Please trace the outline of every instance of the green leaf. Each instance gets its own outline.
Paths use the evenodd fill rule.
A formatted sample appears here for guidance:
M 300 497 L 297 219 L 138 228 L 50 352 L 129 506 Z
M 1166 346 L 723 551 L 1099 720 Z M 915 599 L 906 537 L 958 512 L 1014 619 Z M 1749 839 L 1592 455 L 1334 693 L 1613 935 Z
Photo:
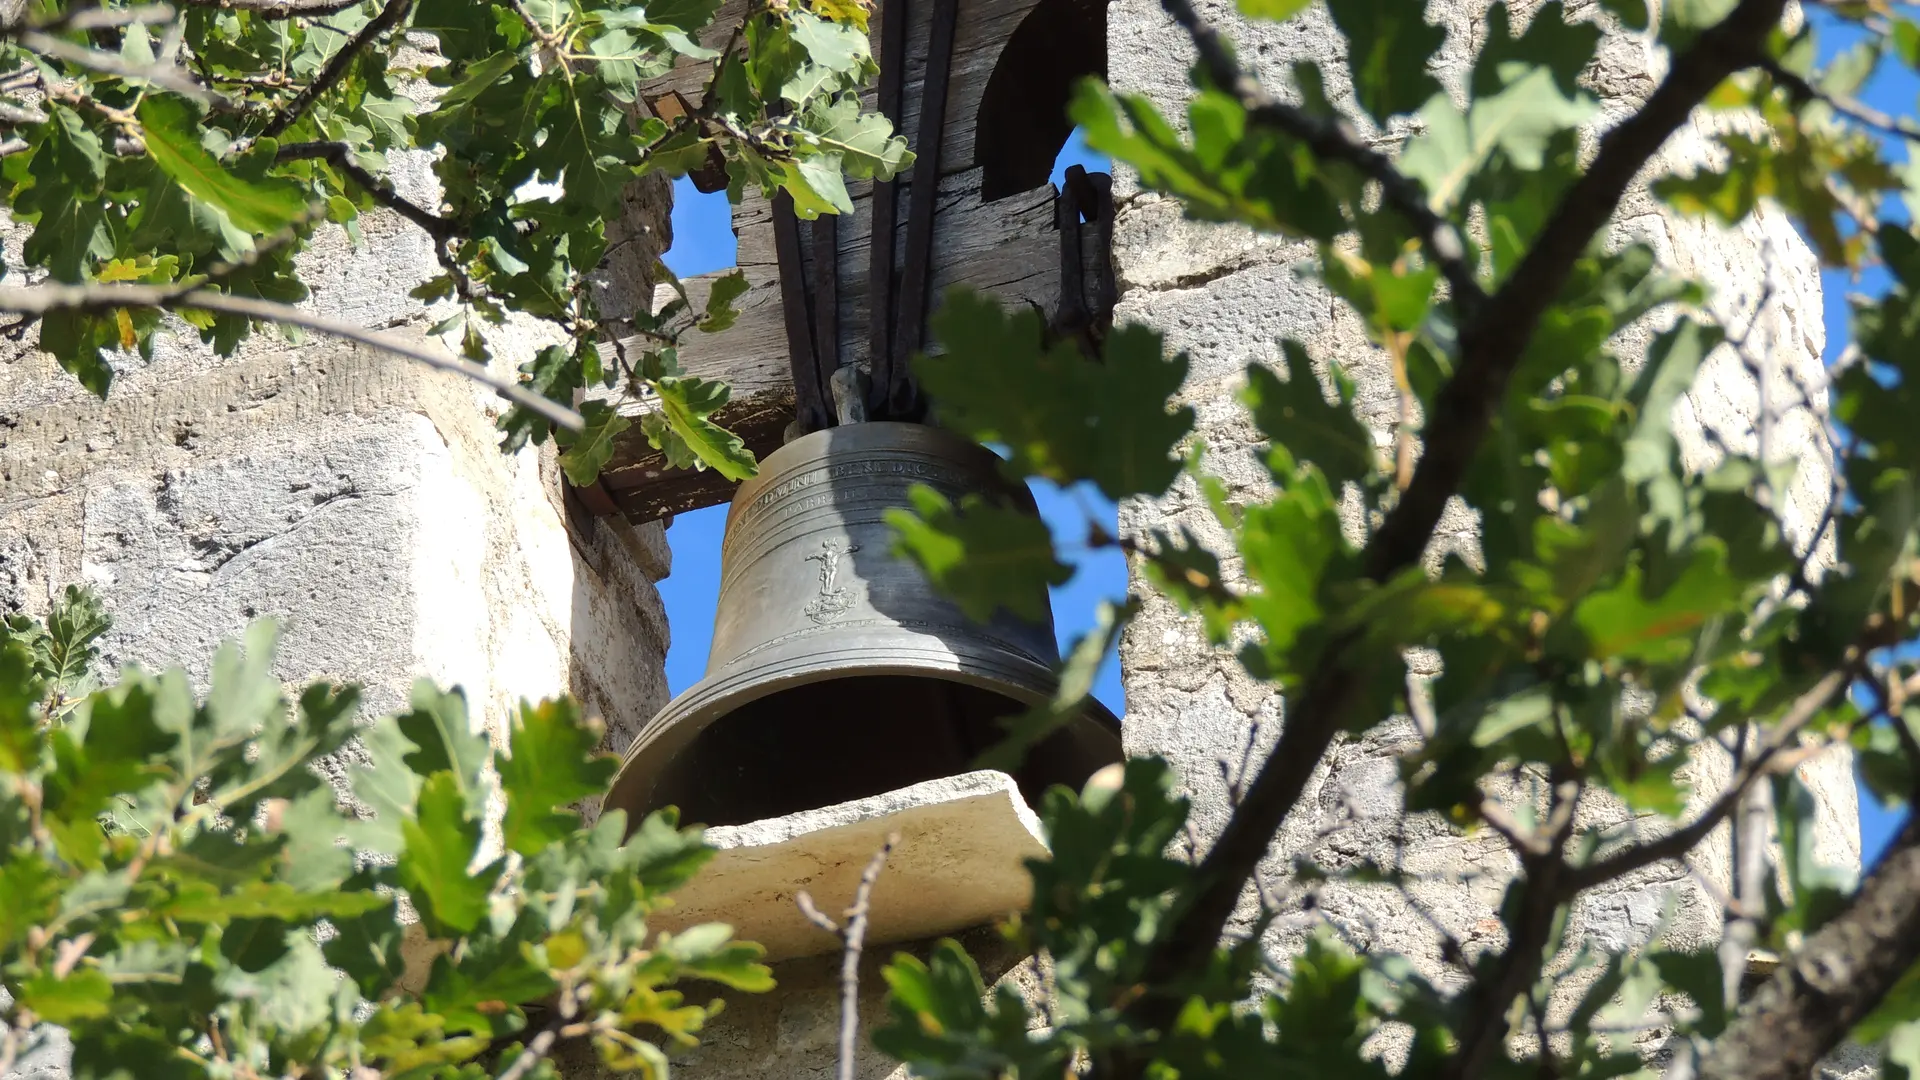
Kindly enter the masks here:
M 871 52 L 867 33 L 859 28 L 843 23 L 833 22 L 805 12 L 795 12 L 792 16 L 792 33 L 794 42 L 804 49 L 812 63 L 838 73 L 852 73 L 862 70 L 871 60 Z
M 360 733 L 364 763 L 354 765 L 348 774 L 354 797 L 373 814 L 370 818 L 349 823 L 348 834 L 357 848 L 385 855 L 397 855 L 405 844 L 400 824 L 412 816 L 422 779 L 404 760 L 416 745 L 402 733 L 397 717 L 382 717 Z
M 1709 948 L 1695 952 L 1685 953 L 1668 950 L 1654 950 L 1646 956 L 1668 984 L 1686 994 L 1701 1011 L 1701 1016 L 1692 1027 L 1695 1032 L 1709 1039 L 1717 1037 L 1725 1027 L 1728 1019 L 1723 983 L 1723 970 L 1717 950 Z
M 928 485 L 916 483 L 907 492 L 913 509 L 888 508 L 885 519 L 895 531 L 894 553 L 917 564 L 939 591 L 954 600 L 969 619 L 986 624 L 1000 607 L 1024 621 L 1037 622 L 1048 616 L 1047 587 L 1066 584 L 1073 572 L 1056 558 L 1049 528 L 1038 516 L 1019 507 L 992 502 L 977 494 L 964 495 L 958 508 L 942 493 Z
M 486 794 L 481 774 L 493 755 L 486 735 L 476 731 L 469 718 L 463 689 L 457 688 L 442 693 L 430 680 L 422 679 L 415 682 L 411 696 L 411 711 L 398 717 L 398 731 L 416 747 L 404 759 L 407 766 L 420 778 L 444 772 L 449 775 L 464 799 L 470 813 L 477 816 L 483 812 Z
M 581 431 L 568 434 L 558 461 L 570 481 L 577 486 L 590 486 L 596 482 L 601 471 L 612 457 L 617 437 L 632 426 L 632 421 L 618 413 L 612 404 L 599 400 L 587 400 L 577 407 L 586 423 Z
M 1814 832 L 1819 800 L 1795 772 L 1771 778 L 1781 867 L 1791 893 L 1789 909 L 1778 917 L 1775 924 L 1779 931 L 1811 934 L 1847 908 L 1855 892 L 1855 875 L 1850 868 L 1827 864 L 1819 858 Z
M 1643 31 L 1651 25 L 1650 20 L 1649 0 L 1600 0 L 1600 6 L 1619 20 L 1623 27 L 1632 31 Z
M 715 849 L 703 840 L 703 830 L 697 828 L 679 829 L 676 812 L 670 809 L 649 814 L 625 841 L 625 852 L 631 862 L 633 876 L 650 892 L 660 893 L 676 889 L 690 880 L 714 855 Z M 616 817 L 624 812 L 616 811 L 607 817 Z M 614 822 L 617 831 L 622 822 Z
M 1598 105 L 1584 93 L 1566 94 L 1557 84 L 1557 72 L 1547 65 L 1523 67 L 1525 74 L 1512 79 L 1503 90 L 1474 98 L 1463 114 L 1444 93 L 1433 98 L 1419 112 L 1427 131 L 1411 140 L 1400 160 L 1401 170 L 1426 186 L 1431 207 L 1443 213 L 1452 210 L 1461 200 L 1475 178 L 1497 154 L 1523 172 L 1538 172 L 1555 135 L 1578 127 L 1595 113 Z M 1516 60 L 1503 66 L 1511 68 L 1522 64 Z M 1550 13 L 1535 16 L 1536 25 Z
M 882 115 L 862 112 L 856 99 L 850 96 L 813 106 L 805 114 L 804 130 L 809 142 L 823 153 L 839 155 L 839 166 L 852 179 L 890 180 L 913 163 L 914 157 L 904 138 L 894 134 L 891 123 Z
M 317 759 L 340 749 L 353 736 L 359 701 L 358 690 L 316 683 L 304 691 L 290 724 L 277 718 L 268 721 L 253 743 L 253 753 L 233 771 L 223 774 L 210 796 L 219 807 L 250 819 L 253 807 L 266 798 L 289 798 L 311 791 L 324 784 L 308 767 Z
M 1117 328 L 1106 341 L 1104 363 L 1091 362 L 1071 342 L 1044 342 L 1039 315 L 1027 309 L 1009 315 L 993 300 L 964 288 L 950 289 L 932 320 L 935 333 L 946 354 L 919 358 L 914 367 L 944 424 L 978 441 L 1005 445 L 1011 453 L 1010 467 L 1024 474 L 1043 476 L 1063 484 L 1092 479 L 1110 499 L 1163 492 L 1181 470 L 1173 448 L 1193 427 L 1191 408 L 1168 409 L 1168 399 L 1182 384 L 1188 366 L 1184 355 L 1166 358 L 1159 334 L 1137 324 Z
M 757 472 L 757 461 L 741 439 L 710 421 L 708 417 L 727 403 L 730 392 L 725 383 L 688 376 L 665 376 L 653 382 L 661 403 L 659 414 L 665 424 L 642 424 L 651 444 L 667 453 L 670 461 L 678 467 L 711 467 L 730 481 L 743 481 Z
M 1570 100 L 1578 100 L 1585 92 L 1578 82 L 1594 58 L 1602 36 L 1599 26 L 1590 19 L 1571 23 L 1561 0 L 1552 0 L 1535 8 L 1524 34 L 1514 35 L 1511 25 L 1511 7 L 1504 1 L 1489 8 L 1485 30 L 1487 41 L 1476 59 L 1470 86 L 1474 98 L 1489 96 L 1528 78 L 1537 67 L 1549 70 L 1560 93 Z
M 1884 1073 L 1888 1080 L 1913 1080 L 1920 1075 L 1920 1022 L 1911 1022 L 1894 1027 L 1887 1036 L 1884 1057 Z M 1860 1036 L 1855 1036 L 1860 1043 L 1869 1044 L 1873 1040 Z
M 158 94 L 145 97 L 137 111 L 148 152 L 158 166 L 194 197 L 222 211 L 238 229 L 263 237 L 278 231 L 306 214 L 306 202 L 297 183 L 271 178 L 245 179 L 222 167 L 201 145 L 202 122 L 184 98 Z
M 1298 652 L 1296 645 L 1311 645 L 1314 639 L 1301 637 L 1323 617 L 1321 586 L 1347 551 L 1340 525 L 1337 500 L 1323 477 L 1310 471 L 1299 475 L 1269 502 L 1250 505 L 1244 509 L 1239 544 L 1247 575 L 1260 588 L 1242 599 L 1247 611 L 1264 633 L 1260 649 L 1266 658 L 1267 676 L 1283 682 L 1311 668 L 1312 652 Z
M 28 649 L 17 641 L 0 640 L 0 775 L 20 777 L 38 765 L 44 748 L 44 741 L 38 707 L 44 695 L 44 682 Z
M 251 624 L 241 642 L 226 641 L 216 650 L 205 708 L 206 730 L 213 740 L 197 769 L 208 770 L 213 757 L 226 748 L 237 746 L 268 722 L 283 718 L 286 705 L 283 686 L 271 671 L 278 638 L 278 626 L 274 621 L 263 619 Z
M 347 821 L 336 808 L 334 792 L 330 785 L 319 784 L 304 794 L 288 801 L 277 815 L 278 832 L 286 839 L 281 854 L 281 878 L 300 891 L 335 891 L 353 873 L 354 852 L 341 841 L 349 831 Z
M 46 1022 L 69 1026 L 79 1022 L 100 1019 L 108 1015 L 114 988 L 107 976 L 97 969 L 82 967 L 63 978 L 47 973 L 35 975 L 20 988 L 19 1003 Z
M 710 289 L 704 315 L 695 328 L 706 333 L 717 333 L 730 328 L 737 320 L 739 313 L 733 306 L 734 301 L 748 292 L 750 286 L 743 271 L 736 270 L 713 280 Z
M 577 73 L 564 82 L 540 121 L 548 133 L 536 156 L 544 174 L 563 181 L 568 198 L 604 212 L 614 209 L 627 182 L 636 175 L 637 147 L 625 128 L 625 117 L 613 95 L 607 93 L 602 79 Z
M 47 108 L 51 123 L 40 125 L 38 149 L 25 162 L 27 184 L 13 197 L 12 214 L 16 219 L 36 225 L 21 251 L 29 265 L 45 266 L 57 281 L 76 283 L 86 280 L 89 261 L 111 259 L 116 252 L 112 225 L 101 199 L 106 157 L 103 142 L 72 109 L 54 103 Z M 103 397 L 111 375 L 90 342 L 89 320 L 78 313 L 66 313 L 61 320 L 42 327 L 41 345 L 53 352 L 67 370 L 81 376 L 88 389 Z
M 509 756 L 496 762 L 506 806 L 502 827 L 506 849 L 530 856 L 563 839 L 580 824 L 578 814 L 562 808 L 576 801 L 604 793 L 618 762 L 596 751 L 602 734 L 598 726 L 583 719 L 571 699 L 547 700 L 536 706 L 522 703 L 509 738 Z
M 1248 124 L 1245 109 L 1237 99 L 1215 91 L 1203 91 L 1187 107 L 1191 143 L 1164 118 L 1151 100 L 1139 95 L 1115 95 L 1096 79 L 1080 81 L 1069 111 L 1072 118 L 1084 131 L 1088 146 L 1134 167 L 1144 185 L 1179 197 L 1189 215 L 1202 220 L 1232 222 L 1262 230 L 1332 242 L 1347 226 L 1346 214 L 1320 170 L 1303 167 L 1305 147 L 1269 127 Z
M 1240 12 L 1247 17 L 1280 21 L 1291 19 L 1305 10 L 1310 4 L 1310 0 L 1237 0 L 1237 5 Z
M 215 988 L 235 1001 L 249 1003 L 261 1022 L 288 1032 L 302 1032 L 323 1026 L 331 1017 L 336 982 L 334 974 L 327 966 L 321 950 L 304 928 L 285 931 L 285 951 L 278 960 L 254 974 L 235 966 L 223 967 L 215 981 Z
M 309 923 L 317 918 L 335 916 L 349 918 L 388 906 L 392 901 L 373 892 L 302 892 L 286 881 L 258 881 L 224 892 L 204 881 L 183 885 L 174 897 L 153 909 L 161 917 L 185 923 L 220 925 L 236 919 L 270 919 L 296 924 Z
M 1383 122 L 1390 116 L 1413 111 L 1442 90 L 1428 70 L 1429 61 L 1445 40 L 1445 28 L 1426 23 L 1424 5 L 1406 3 L 1401 0 L 1328 0 L 1328 10 L 1348 43 L 1348 61 L 1358 102 L 1375 119 Z
M 1727 570 L 1725 545 L 1706 537 L 1688 554 L 1676 579 L 1664 590 L 1649 595 L 1641 565 L 1632 565 L 1617 585 L 1591 593 L 1575 607 L 1575 620 L 1588 637 L 1590 655 L 1601 661 L 1641 661 L 1658 664 L 1681 663 L 1693 655 L 1696 634 L 1708 621 L 1724 613 L 1740 595 L 1744 587 Z
M 1724 332 L 1717 327 L 1705 326 L 1691 319 L 1683 319 L 1672 328 L 1660 334 L 1648 348 L 1646 362 L 1627 398 L 1638 410 L 1637 422 L 1624 444 L 1623 474 L 1629 481 L 1642 482 L 1669 474 L 1674 468 L 1675 444 L 1671 414 L 1674 407 L 1692 386 L 1704 359 L 1724 340 Z
M 470 877 L 469 868 L 478 853 L 481 835 L 480 824 L 468 817 L 461 785 L 452 772 L 441 771 L 426 777 L 419 795 L 416 819 L 403 821 L 400 826 L 406 844 L 397 864 L 398 880 L 405 887 L 429 932 L 437 937 L 459 936 L 474 930 L 486 912 L 492 885 L 492 869 Z
M 43 644 L 38 647 L 44 677 L 55 686 L 69 693 L 84 683 L 99 653 L 96 643 L 111 627 L 112 623 L 98 597 L 91 590 L 78 585 L 68 585 L 48 614 Z
M 1338 486 L 1349 481 L 1364 482 L 1378 471 L 1378 455 L 1371 433 L 1352 412 L 1353 384 L 1336 365 L 1331 372 L 1339 399 L 1329 404 L 1304 348 L 1297 341 L 1283 341 L 1284 382 L 1267 367 L 1256 364 L 1247 369 L 1247 386 L 1241 395 L 1261 433 L 1277 447 L 1283 447 L 1294 461 L 1318 466 L 1331 484 Z

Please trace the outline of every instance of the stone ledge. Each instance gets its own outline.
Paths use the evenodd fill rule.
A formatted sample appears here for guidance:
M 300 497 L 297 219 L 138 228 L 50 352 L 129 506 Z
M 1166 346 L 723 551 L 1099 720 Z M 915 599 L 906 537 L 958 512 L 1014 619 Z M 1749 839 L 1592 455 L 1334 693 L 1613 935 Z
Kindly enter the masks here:
M 871 946 L 923 939 L 986 923 L 1026 907 L 1031 887 L 1023 860 L 1047 854 L 1039 823 L 1009 775 L 994 771 L 975 771 L 829 807 L 738 826 L 710 829 L 706 837 L 721 851 L 694 880 L 675 894 L 675 905 L 649 921 L 667 931 L 715 920 L 733 925 L 739 937 L 764 944 L 771 962 L 837 951 L 838 940 L 807 921 L 795 902 L 796 893 L 807 890 L 822 910 L 836 917 L 852 900 L 864 867 L 892 831 L 900 837 L 873 892 L 867 944 Z

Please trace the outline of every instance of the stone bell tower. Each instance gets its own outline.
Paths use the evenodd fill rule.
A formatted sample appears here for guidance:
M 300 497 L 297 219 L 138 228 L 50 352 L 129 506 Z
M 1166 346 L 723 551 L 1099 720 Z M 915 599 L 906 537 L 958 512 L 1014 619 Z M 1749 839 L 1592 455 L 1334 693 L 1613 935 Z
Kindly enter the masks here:
M 256 336 L 238 356 L 217 359 L 184 333 L 159 343 L 153 364 L 126 372 L 103 404 L 26 345 L 0 356 L 0 604 L 35 610 L 67 582 L 93 583 L 115 613 L 110 662 L 205 664 L 213 643 L 261 615 L 289 619 L 282 675 L 363 682 L 374 710 L 396 708 L 416 675 L 462 685 L 492 727 L 516 698 L 570 690 L 608 721 L 610 749 L 625 751 L 668 703 L 662 666 L 668 631 L 654 583 L 671 569 L 662 518 L 735 497 L 717 474 L 674 471 L 632 429 L 593 488 L 572 488 L 542 454 L 499 455 L 484 399 L 465 386 L 361 347 Z M 1267 483 L 1233 399 L 1246 362 L 1273 358 L 1287 336 L 1357 375 L 1360 413 L 1385 443 L 1399 410 L 1386 363 L 1327 293 L 1293 272 L 1311 250 L 1235 228 L 1197 224 L 1126 176 L 1073 175 L 1062 192 L 1045 181 L 1069 129 L 1063 113 L 1073 79 L 1098 74 L 1177 113 L 1188 92 L 1189 47 L 1152 0 L 878 0 L 872 25 L 883 77 L 876 96 L 921 157 L 895 184 L 853 186 L 854 214 L 804 223 L 779 204 L 750 195 L 733 213 L 748 289 L 736 327 L 683 348 L 683 367 L 733 385 L 733 403 L 716 417 L 766 459 L 788 441 L 914 409 L 898 378 L 941 288 L 958 282 L 1046 312 L 1062 330 L 1094 333 L 1112 320 L 1150 323 L 1194 360 L 1182 397 L 1196 408 L 1212 467 L 1239 498 L 1259 498 Z M 724 919 L 771 948 L 781 988 L 735 1002 L 677 1068 L 685 1077 L 772 1080 L 832 1075 L 839 999 L 837 941 L 798 915 L 793 893 L 806 888 L 829 910 L 844 904 L 871 852 L 892 832 L 903 841 L 877 892 L 861 1006 L 867 1026 L 881 1016 L 880 960 L 941 934 L 963 934 L 989 977 L 1022 984 L 1033 971 L 980 927 L 1024 901 L 1023 859 L 1045 849 L 1015 777 L 941 770 L 849 799 L 759 809 L 711 835 L 724 852 L 679 898 L 682 922 Z M 1169 757 L 1191 793 L 1203 843 L 1231 812 L 1216 761 L 1277 737 L 1283 704 L 1162 602 L 1152 598 L 1123 644 L 1125 750 Z M 1462 941 L 1488 938 L 1508 856 L 1499 841 L 1418 823 L 1418 845 L 1397 829 L 1394 758 L 1413 728 L 1391 723 L 1337 747 L 1274 853 L 1335 862 L 1404 849 L 1423 878 L 1418 900 Z M 1647 241 L 1673 268 L 1711 283 L 1717 314 L 1763 342 L 1781 386 L 1822 378 L 1818 268 L 1785 218 L 1766 210 L 1733 232 L 1671 218 L 1642 190 L 1628 197 L 1615 234 Z M 369 326 L 427 327 L 435 318 L 404 295 L 434 264 L 428 242 L 398 219 L 368 214 L 364 251 L 326 235 L 306 257 L 316 309 Z M 1826 457 L 1813 416 L 1718 356 L 1674 418 L 1692 462 L 1709 459 L 1709 432 L 1738 443 L 1760 422 L 1804 465 L 1789 504 L 1805 535 L 1819 515 Z M 1612 948 L 1638 945 L 1671 898 L 1681 913 L 1676 933 L 1702 943 L 1718 933 L 1718 910 L 1685 873 L 1653 868 L 1587 900 L 1581 930 Z M 1282 24 L 1244 22 L 1226 0 L 1198 4 L 1269 86 L 1282 88 L 1291 62 L 1339 55 L 1346 46 L 1321 10 Z M 1434 944 L 1407 896 L 1358 889 L 1324 895 L 1320 909 L 1358 942 L 1428 957 Z M 603 268 L 612 311 L 652 292 L 646 269 L 667 243 L 665 184 L 648 181 L 630 191 L 622 264 Z M 1610 32 L 1588 82 L 1616 118 L 1656 86 L 1660 59 L 1633 36 Z M 1851 765 L 1837 754 L 1802 767 L 1823 805 L 1817 835 L 1829 862 L 1858 863 Z M 840 616 L 853 551 L 795 546 L 787 577 L 816 585 L 817 626 Z M 1451 32 L 1437 63 L 1443 83 L 1465 77 L 1486 0 L 1434 0 L 1428 16 Z M 1123 530 L 1183 523 L 1205 541 L 1213 524 L 1189 491 L 1122 507 Z M 683 67 L 642 89 L 657 111 L 695 105 L 703 70 Z M 401 193 L 430 203 L 432 178 L 421 159 L 395 158 Z M 1666 149 L 1665 165 L 1683 166 L 1701 152 L 1704 118 Z M 1444 542 L 1471 548 L 1477 524 L 1463 510 L 1443 520 Z M 536 329 L 509 325 L 496 353 L 527 352 Z M 860 1077 L 886 1076 L 892 1067 L 868 1048 L 857 1061 Z M 712 32 L 716 44 L 747 8 L 729 0 Z M 1726 774 L 1709 761 L 1694 782 L 1704 798 Z M 831 468 L 817 492 L 786 491 L 783 507 L 831 488 Z M 712 280 L 688 281 L 697 306 Z
M 1263 498 L 1271 481 L 1256 452 L 1260 437 L 1234 401 L 1249 361 L 1278 361 L 1281 339 L 1300 340 L 1318 364 L 1337 360 L 1357 384 L 1354 406 L 1381 446 L 1389 446 L 1400 405 L 1386 354 L 1370 345 L 1359 319 L 1296 268 L 1312 262 L 1313 246 L 1183 219 L 1178 204 L 1147 192 L 1117 169 L 1114 253 L 1120 298 L 1114 319 L 1152 324 L 1193 361 L 1181 397 L 1196 410 L 1210 470 L 1240 499 Z M 1796 388 L 1824 387 L 1822 303 L 1817 261 L 1784 216 L 1766 205 L 1736 230 L 1672 216 L 1641 185 L 1628 193 L 1613 227 L 1614 240 L 1646 242 L 1671 271 L 1706 284 L 1713 313 L 1729 327 L 1749 327 L 1749 345 L 1772 360 L 1765 392 L 1729 348 L 1712 356 L 1672 420 L 1689 467 L 1712 464 L 1715 440 L 1751 451 L 1759 428 L 1768 429 L 1772 452 L 1801 466 L 1786 507 L 1791 542 L 1811 545 L 1829 485 L 1830 457 L 1820 424 Z M 1403 952 L 1446 985 L 1430 915 L 1463 944 L 1501 940 L 1496 912 L 1507 877 L 1517 869 L 1504 841 L 1487 831 L 1465 838 L 1437 821 L 1399 822 L 1395 760 L 1418 736 L 1404 718 L 1335 745 L 1271 852 L 1275 873 L 1302 855 L 1333 869 L 1367 857 L 1402 867 L 1420 882 L 1407 895 L 1390 888 L 1331 888 L 1317 897 L 1319 910 L 1354 944 Z M 1122 641 L 1126 748 L 1171 759 L 1189 792 L 1203 844 L 1218 834 L 1229 814 L 1229 794 L 1218 763 L 1246 746 L 1271 747 L 1283 722 L 1282 701 L 1208 646 L 1203 632 L 1136 580 L 1148 604 Z M 1686 869 L 1660 865 L 1587 895 L 1575 915 L 1578 930 L 1612 951 L 1643 945 L 1670 901 L 1678 906 L 1668 940 L 1678 949 L 1706 945 L 1718 939 L 1721 907 Z M 1270 88 L 1284 88 L 1293 63 L 1321 61 L 1331 99 L 1367 130 L 1341 65 L 1326 63 L 1346 46 L 1323 7 L 1282 24 L 1245 20 L 1226 2 L 1199 0 L 1199 13 L 1235 42 L 1239 58 Z M 1118 0 L 1109 8 L 1108 69 L 1115 90 L 1145 94 L 1171 116 L 1190 95 L 1191 46 L 1154 0 Z M 1593 4 L 1567 3 L 1568 18 L 1598 18 L 1609 28 L 1584 84 L 1602 100 L 1601 128 L 1634 110 L 1659 82 L 1664 58 L 1639 37 L 1620 31 Z M 1861 853 L 1850 753 L 1828 750 L 1799 769 L 1819 803 L 1815 844 L 1827 864 L 1858 867 Z M 1433 0 L 1426 17 L 1449 30 L 1434 73 L 1457 93 L 1473 63 L 1488 0 Z M 1123 533 L 1184 525 L 1205 543 L 1225 541 L 1202 499 L 1185 482 L 1164 500 L 1145 500 L 1122 507 Z M 1700 163 L 1713 119 L 1698 113 L 1655 160 L 1649 176 Z M 1472 552 L 1478 524 L 1457 501 L 1437 528 L 1436 547 Z M 1693 813 L 1712 798 L 1731 772 L 1724 759 L 1695 764 Z M 1723 837 L 1702 849 L 1701 874 L 1723 890 L 1730 871 Z M 1634 358 L 1657 327 L 1642 323 L 1615 344 L 1623 357 Z M 1269 942 L 1278 956 L 1298 946 L 1298 923 Z M 1251 926 L 1258 902 L 1248 895 L 1234 925 Z M 1395 148 L 1405 132 L 1370 132 L 1377 146 Z M 1510 2 L 1516 28 L 1541 5 Z M 1434 658 L 1415 657 L 1416 673 L 1435 675 Z M 1601 813 L 1624 823 L 1628 812 L 1615 806 Z

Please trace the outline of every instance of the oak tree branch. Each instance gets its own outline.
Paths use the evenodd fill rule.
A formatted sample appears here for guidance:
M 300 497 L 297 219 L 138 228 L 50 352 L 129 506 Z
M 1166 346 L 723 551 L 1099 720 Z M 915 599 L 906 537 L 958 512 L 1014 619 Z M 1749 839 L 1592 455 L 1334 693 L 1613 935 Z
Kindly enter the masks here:
M 188 6 L 247 12 L 263 19 L 272 20 L 327 16 L 360 6 L 365 0 L 180 0 Z
M 319 97 L 333 87 L 345 74 L 361 51 L 381 35 L 399 26 L 411 11 L 413 0 L 388 0 L 379 13 L 334 54 L 316 78 L 267 124 L 260 137 L 277 137 L 298 121 Z
M 1795 743 L 1801 731 L 1824 710 L 1833 697 L 1843 691 L 1856 672 L 1852 665 L 1829 672 L 1799 697 L 1770 729 L 1765 740 L 1747 753 L 1738 770 L 1716 799 L 1695 820 L 1665 835 L 1572 870 L 1562 879 L 1566 897 L 1661 861 L 1681 858 L 1738 809 L 1745 792 L 1759 779 L 1771 773 L 1775 759 Z
M 869 862 L 860 879 L 853 902 L 845 913 L 846 923 L 842 925 L 820 911 L 808 893 L 803 890 L 797 894 L 796 901 L 802 912 L 813 924 L 842 939 L 841 991 L 842 996 L 837 1069 L 837 1080 L 853 1080 L 855 1055 L 858 1043 L 858 1002 L 859 968 L 870 916 L 872 891 L 890 852 L 899 842 L 899 833 L 891 833 Z
M 1504 286 L 1463 323 L 1457 372 L 1436 397 L 1420 461 L 1411 483 L 1366 549 L 1367 577 L 1381 583 L 1418 564 L 1447 501 L 1454 496 L 1506 395 L 1506 386 L 1544 312 L 1559 295 L 1577 261 L 1607 222 L 1637 174 L 1715 86 L 1731 74 L 1761 61 L 1767 36 L 1783 17 L 1785 0 L 1745 0 L 1674 60 L 1666 78 L 1640 109 L 1604 136 L 1594 160 L 1563 196 L 1530 250 Z M 1366 683 L 1372 676 L 1347 657 L 1352 636 L 1334 641 L 1288 710 L 1288 722 L 1258 776 L 1195 874 L 1195 889 L 1151 958 L 1149 984 L 1176 990 L 1187 974 L 1204 970 L 1249 878 L 1314 774 L 1334 736 L 1354 722 L 1353 712 L 1369 695 Z M 1169 1021 L 1176 997 L 1163 993 L 1142 999 L 1154 1027 Z M 1170 14 L 1190 28 L 1199 25 L 1188 0 L 1161 0 Z M 1262 112 L 1262 122 L 1281 122 L 1286 112 Z
M 1809 938 L 1750 999 L 1747 1005 L 1702 1058 L 1695 1074 L 1699 1080 L 1803 1080 L 1920 960 L 1920 817 L 1910 816 L 1888 852 L 1868 876 L 1850 906 Z
M 399 195 L 390 184 L 374 175 L 353 161 L 351 147 L 344 143 L 318 141 L 287 144 L 277 151 L 276 162 L 299 160 L 324 160 L 352 180 L 381 205 L 398 213 L 420 227 L 436 240 L 447 240 L 457 231 L 457 223 L 438 215 Z
M 1341 119 L 1319 117 L 1272 97 L 1250 74 L 1240 68 L 1217 29 L 1201 19 L 1190 0 L 1162 0 L 1162 7 L 1193 40 L 1201 66 L 1213 82 L 1240 100 L 1250 122 L 1275 129 L 1301 141 L 1320 159 L 1346 163 L 1380 185 L 1384 201 L 1418 230 L 1423 246 L 1447 280 L 1456 306 L 1468 313 L 1485 297 L 1467 260 L 1464 245 L 1454 225 L 1431 209 L 1424 187 L 1397 169 L 1391 158 L 1368 146 L 1350 124 Z
M 182 289 L 164 286 L 111 284 L 53 285 L 26 287 L 0 287 L 0 309 L 36 318 L 58 311 L 106 311 L 125 308 L 198 309 L 299 327 L 377 348 L 458 375 L 485 386 L 504 399 L 528 409 L 558 425 L 576 431 L 585 425 L 579 413 L 442 349 L 392 333 L 374 331 L 340 320 L 288 305 L 201 289 Z

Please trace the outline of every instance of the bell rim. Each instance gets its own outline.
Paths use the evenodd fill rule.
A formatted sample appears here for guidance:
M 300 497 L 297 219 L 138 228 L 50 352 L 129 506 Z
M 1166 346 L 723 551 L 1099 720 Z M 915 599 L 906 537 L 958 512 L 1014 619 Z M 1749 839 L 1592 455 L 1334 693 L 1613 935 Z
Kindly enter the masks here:
M 742 706 L 786 690 L 851 675 L 868 676 L 903 675 L 925 677 L 996 692 L 1030 707 L 1047 702 L 1058 683 L 1051 668 L 996 650 L 956 649 L 950 641 L 944 648 L 890 645 L 883 662 L 876 663 L 872 645 L 857 643 L 831 650 L 812 650 L 706 676 L 675 697 L 644 724 L 627 749 L 601 803 L 602 813 L 617 809 L 629 812 L 628 830 L 638 827 L 635 806 L 644 796 L 634 787 L 659 778 L 664 767 L 711 725 Z M 1112 738 L 1116 761 L 1125 758 L 1120 721 L 1105 704 L 1089 694 L 1067 725 L 1095 730 Z M 658 762 L 651 777 L 637 771 L 638 762 L 653 756 Z

